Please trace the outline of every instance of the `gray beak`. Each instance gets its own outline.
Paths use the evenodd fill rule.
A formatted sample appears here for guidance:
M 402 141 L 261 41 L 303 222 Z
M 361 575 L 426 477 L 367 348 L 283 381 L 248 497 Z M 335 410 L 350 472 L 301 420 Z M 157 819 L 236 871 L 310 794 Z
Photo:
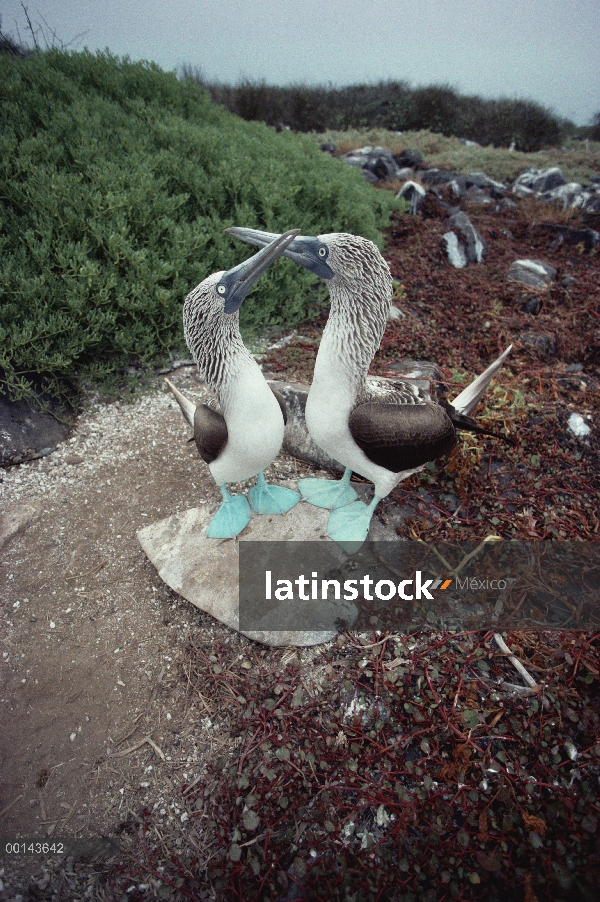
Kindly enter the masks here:
M 247 260 L 226 272 L 224 272 L 216 287 L 216 291 L 225 300 L 224 309 L 225 313 L 231 314 L 237 311 L 252 287 L 258 279 L 275 260 L 283 254 L 298 234 L 299 230 L 291 230 L 281 235 L 271 235 L 268 241 L 260 245 L 263 249 Z
M 316 237 L 304 236 L 297 236 L 284 252 L 284 256 L 307 269 L 326 281 L 334 278 L 335 274 L 328 264 L 327 259 L 330 249 Z M 263 248 L 279 236 L 275 233 L 240 227 L 225 228 L 225 232 L 249 244 Z

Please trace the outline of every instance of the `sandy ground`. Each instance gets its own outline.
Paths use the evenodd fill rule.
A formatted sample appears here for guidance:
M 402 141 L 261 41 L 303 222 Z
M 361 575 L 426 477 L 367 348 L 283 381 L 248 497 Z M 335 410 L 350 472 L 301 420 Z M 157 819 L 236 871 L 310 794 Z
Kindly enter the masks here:
M 179 807 L 180 786 L 203 773 L 204 761 L 236 740 L 228 736 L 225 711 L 216 719 L 207 715 L 206 706 L 189 698 L 179 664 L 188 639 L 201 631 L 205 643 L 218 637 L 243 647 L 248 643 L 179 597 L 164 585 L 137 542 L 136 532 L 145 525 L 198 504 L 218 505 L 220 494 L 190 439 L 191 432 L 160 378 L 154 391 L 131 403 L 89 404 L 72 436 L 51 456 L 4 471 L 1 487 L 4 522 L 32 519 L 27 526 L 3 544 L 0 568 L 0 674 L 0 834 L 8 838 L 53 838 L 97 835 L 125 830 L 129 819 L 145 805 L 161 814 L 165 823 L 186 817 Z M 174 372 L 170 378 L 194 401 L 204 393 L 191 367 Z M 282 454 L 268 473 L 278 481 L 308 469 Z M 0 859 L 0 879 L 7 889 L 19 887 L 14 863 Z

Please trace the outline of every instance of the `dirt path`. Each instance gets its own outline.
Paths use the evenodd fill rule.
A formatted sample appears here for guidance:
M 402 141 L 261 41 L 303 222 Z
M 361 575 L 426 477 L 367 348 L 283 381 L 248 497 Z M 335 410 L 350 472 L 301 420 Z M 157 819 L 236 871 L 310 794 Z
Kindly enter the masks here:
M 4 512 L 14 517 L 33 504 L 38 512 L 28 527 L 4 545 L 1 566 L 0 803 L 2 835 L 14 837 L 88 836 L 125 829 L 131 814 L 147 805 L 162 812 L 166 820 L 181 816 L 176 798 L 182 780 L 192 780 L 203 770 L 203 760 L 229 744 L 223 711 L 218 730 L 203 708 L 189 699 L 176 665 L 188 638 L 202 627 L 204 642 L 220 637 L 243 648 L 247 643 L 171 592 L 162 582 L 136 540 L 136 530 L 176 511 L 219 500 L 218 490 L 199 458 L 178 408 L 157 379 L 157 391 L 130 404 L 95 405 L 80 418 L 75 434 L 49 457 L 6 471 L 2 487 Z M 177 385 L 195 400 L 203 393 L 191 367 L 173 374 Z M 281 456 L 271 473 L 278 479 L 294 475 L 295 463 Z

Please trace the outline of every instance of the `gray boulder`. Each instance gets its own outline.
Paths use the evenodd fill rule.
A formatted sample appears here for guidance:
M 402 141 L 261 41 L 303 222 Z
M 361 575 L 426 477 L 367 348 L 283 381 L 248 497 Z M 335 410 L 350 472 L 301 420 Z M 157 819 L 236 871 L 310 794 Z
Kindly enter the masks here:
M 420 178 L 423 184 L 431 187 L 454 183 L 457 187 L 453 188 L 459 197 L 466 192 L 466 177 L 455 172 L 438 169 L 429 169 L 420 173 Z
M 510 268 L 507 277 L 508 281 L 518 283 L 539 290 L 547 289 L 556 279 L 556 270 L 551 266 L 541 261 L 526 259 L 522 259 L 514 262 Z
M 384 147 L 367 146 L 354 150 L 340 157 L 349 165 L 360 168 L 368 181 L 390 180 L 399 178 L 400 167 L 391 151 Z
M 491 179 L 483 172 L 474 172 L 465 176 L 465 180 L 467 189 L 472 187 L 489 190 L 493 197 L 501 197 L 507 189 L 505 185 Z
M 567 184 L 566 180 L 558 167 L 553 167 L 539 170 L 533 169 L 526 170 L 518 176 L 513 185 L 513 192 L 519 195 L 525 196 L 530 193 L 543 193 Z
M 466 254 L 467 262 L 474 262 L 481 263 L 487 252 L 487 245 L 485 241 L 464 212 L 461 211 L 451 216 L 449 221 L 451 226 L 460 232 L 466 242 L 467 249 Z
M 423 162 L 423 157 L 419 151 L 410 149 L 406 149 L 398 155 L 395 155 L 395 159 L 399 167 L 405 167 L 414 168 Z
M 580 183 L 572 182 L 560 186 L 550 191 L 544 192 L 543 197 L 547 200 L 560 201 L 565 208 L 573 206 L 575 201 L 583 192 L 583 187 Z

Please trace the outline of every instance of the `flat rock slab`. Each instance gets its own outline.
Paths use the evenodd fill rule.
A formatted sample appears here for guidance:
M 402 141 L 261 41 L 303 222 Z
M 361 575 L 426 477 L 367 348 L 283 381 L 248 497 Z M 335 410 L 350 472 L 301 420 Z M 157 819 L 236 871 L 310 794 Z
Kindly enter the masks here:
M 136 533 L 138 540 L 163 581 L 172 589 L 203 611 L 251 639 L 270 646 L 311 646 L 328 642 L 337 635 L 338 630 L 315 631 L 281 630 L 247 631 L 239 630 L 239 564 L 238 541 L 290 541 L 331 542 L 325 532 L 330 511 L 301 502 L 285 515 L 254 516 L 250 523 L 236 540 L 215 540 L 206 537 L 206 528 L 215 511 L 207 505 L 178 513 L 148 526 Z M 397 540 L 397 533 L 373 520 L 369 536 L 380 541 Z M 354 486 L 362 496 L 370 487 Z

